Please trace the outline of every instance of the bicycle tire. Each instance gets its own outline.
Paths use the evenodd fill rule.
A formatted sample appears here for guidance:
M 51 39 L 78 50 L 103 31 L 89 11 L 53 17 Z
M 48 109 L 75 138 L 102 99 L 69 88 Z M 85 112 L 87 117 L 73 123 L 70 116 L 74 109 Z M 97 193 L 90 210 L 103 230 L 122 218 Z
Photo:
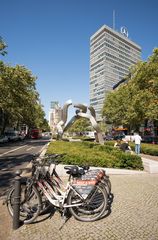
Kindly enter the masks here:
M 110 196 L 111 192 L 111 183 L 109 179 L 110 178 L 105 177 L 101 180 L 102 186 L 104 186 L 107 192 L 108 196 Z
M 77 220 L 86 222 L 90 222 L 95 221 L 101 218 L 101 217 L 105 212 L 107 208 L 108 198 L 107 193 L 105 188 L 100 185 L 97 185 L 92 197 L 89 200 L 89 204 L 87 200 L 84 201 L 75 191 L 71 190 L 70 191 L 68 195 L 67 202 L 68 205 L 72 205 L 76 203 L 82 203 L 82 205 L 81 206 L 77 206 L 71 207 L 69 209 L 70 212 Z M 98 193 L 100 195 L 101 201 L 98 203 L 97 201 L 95 204 L 94 199 L 98 200 Z
M 88 210 L 84 208 L 79 208 L 79 211 L 86 214 L 89 214 L 89 212 L 93 211 L 93 213 L 96 213 L 100 211 L 103 207 L 105 203 L 104 199 L 105 200 L 104 198 L 103 200 L 103 197 L 96 193 L 93 197 L 91 201 L 91 208 L 88 209 Z M 107 188 L 104 183 L 99 182 L 99 184 L 98 182 L 99 187 L 103 188 L 104 192 L 105 190 L 106 200 L 106 207 L 105 211 L 108 207 L 108 197 Z M 93 204 L 95 205 L 92 205 Z
M 29 197 L 26 201 L 23 200 L 25 193 L 26 190 L 27 192 L 26 185 L 27 184 L 22 184 L 21 187 L 21 198 L 20 209 L 20 213 L 19 220 L 23 222 L 25 224 L 29 224 L 33 222 L 39 215 L 41 211 L 42 202 L 41 197 L 38 190 L 37 190 L 35 186 L 32 186 L 32 188 Z M 14 192 L 15 190 L 14 185 L 9 192 L 7 198 L 7 208 L 9 213 L 13 218 L 13 210 Z

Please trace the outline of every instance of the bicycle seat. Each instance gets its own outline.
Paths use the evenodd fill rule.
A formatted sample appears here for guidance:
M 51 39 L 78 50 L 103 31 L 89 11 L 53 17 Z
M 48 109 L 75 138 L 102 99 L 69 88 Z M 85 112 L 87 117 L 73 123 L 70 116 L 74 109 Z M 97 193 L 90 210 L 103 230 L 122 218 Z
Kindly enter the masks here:
M 77 166 L 65 166 L 64 169 L 69 171 L 66 171 L 66 173 L 72 175 L 74 177 L 78 177 L 84 174 L 85 174 L 85 172 L 83 168 L 79 169 L 79 167 Z
M 69 171 L 65 172 L 68 174 L 74 175 L 73 176 L 78 174 L 79 172 L 79 168 L 76 166 L 65 166 L 64 169 Z
M 90 166 L 86 165 L 80 165 L 82 166 L 78 166 L 80 167 L 84 170 L 88 171 L 90 168 Z

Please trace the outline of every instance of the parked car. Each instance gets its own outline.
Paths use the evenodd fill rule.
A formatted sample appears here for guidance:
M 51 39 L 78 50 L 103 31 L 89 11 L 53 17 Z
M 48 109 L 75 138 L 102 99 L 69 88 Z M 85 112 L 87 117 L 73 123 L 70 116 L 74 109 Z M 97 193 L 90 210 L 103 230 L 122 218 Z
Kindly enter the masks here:
M 109 135 L 105 135 L 104 138 L 104 140 L 108 141 L 112 141 L 114 139 L 113 136 Z
M 7 135 L 8 141 L 15 141 L 19 140 L 19 136 L 18 131 L 14 131 L 10 132 L 5 132 L 6 137 Z
M 120 135 L 116 135 L 112 138 L 115 140 L 121 140 L 126 137 L 124 136 L 126 135 L 121 135 L 120 133 Z
M 24 140 L 24 139 L 26 135 L 25 134 L 19 133 L 18 136 L 18 140 Z
M 83 135 L 92 139 L 95 139 L 95 132 L 93 131 L 87 131 L 83 133 Z
M 154 136 L 143 136 L 142 138 L 142 142 L 145 143 L 153 143 L 158 144 L 158 136 L 152 137 Z
M 0 138 L 0 143 L 3 143 L 8 142 L 8 137 L 5 135 L 1 135 Z

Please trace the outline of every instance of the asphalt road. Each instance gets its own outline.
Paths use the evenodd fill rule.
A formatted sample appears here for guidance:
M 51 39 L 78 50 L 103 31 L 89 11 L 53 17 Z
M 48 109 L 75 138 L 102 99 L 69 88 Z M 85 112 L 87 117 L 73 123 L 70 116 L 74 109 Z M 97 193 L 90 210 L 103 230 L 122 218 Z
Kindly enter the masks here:
M 25 168 L 27 164 L 32 160 L 33 155 L 38 154 L 40 153 L 42 148 L 49 142 L 49 139 L 41 139 L 37 140 L 25 140 L 25 141 L 3 144 L 0 145 L 0 196 L 3 196 L 8 188 L 11 184 L 15 176 L 15 172 L 16 170 L 21 168 Z

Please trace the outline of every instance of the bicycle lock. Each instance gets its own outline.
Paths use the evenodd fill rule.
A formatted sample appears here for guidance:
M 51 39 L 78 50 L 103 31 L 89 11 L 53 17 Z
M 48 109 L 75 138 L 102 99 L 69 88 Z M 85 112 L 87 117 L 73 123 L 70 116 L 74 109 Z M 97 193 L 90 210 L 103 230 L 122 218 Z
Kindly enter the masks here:
M 21 177 L 20 175 L 22 171 L 21 170 L 17 170 L 15 174 L 16 174 L 14 185 L 15 187 L 14 195 L 13 206 L 13 230 L 15 230 L 19 228 L 20 226 L 20 218 L 19 220 L 20 214 L 20 203 L 21 187 Z

